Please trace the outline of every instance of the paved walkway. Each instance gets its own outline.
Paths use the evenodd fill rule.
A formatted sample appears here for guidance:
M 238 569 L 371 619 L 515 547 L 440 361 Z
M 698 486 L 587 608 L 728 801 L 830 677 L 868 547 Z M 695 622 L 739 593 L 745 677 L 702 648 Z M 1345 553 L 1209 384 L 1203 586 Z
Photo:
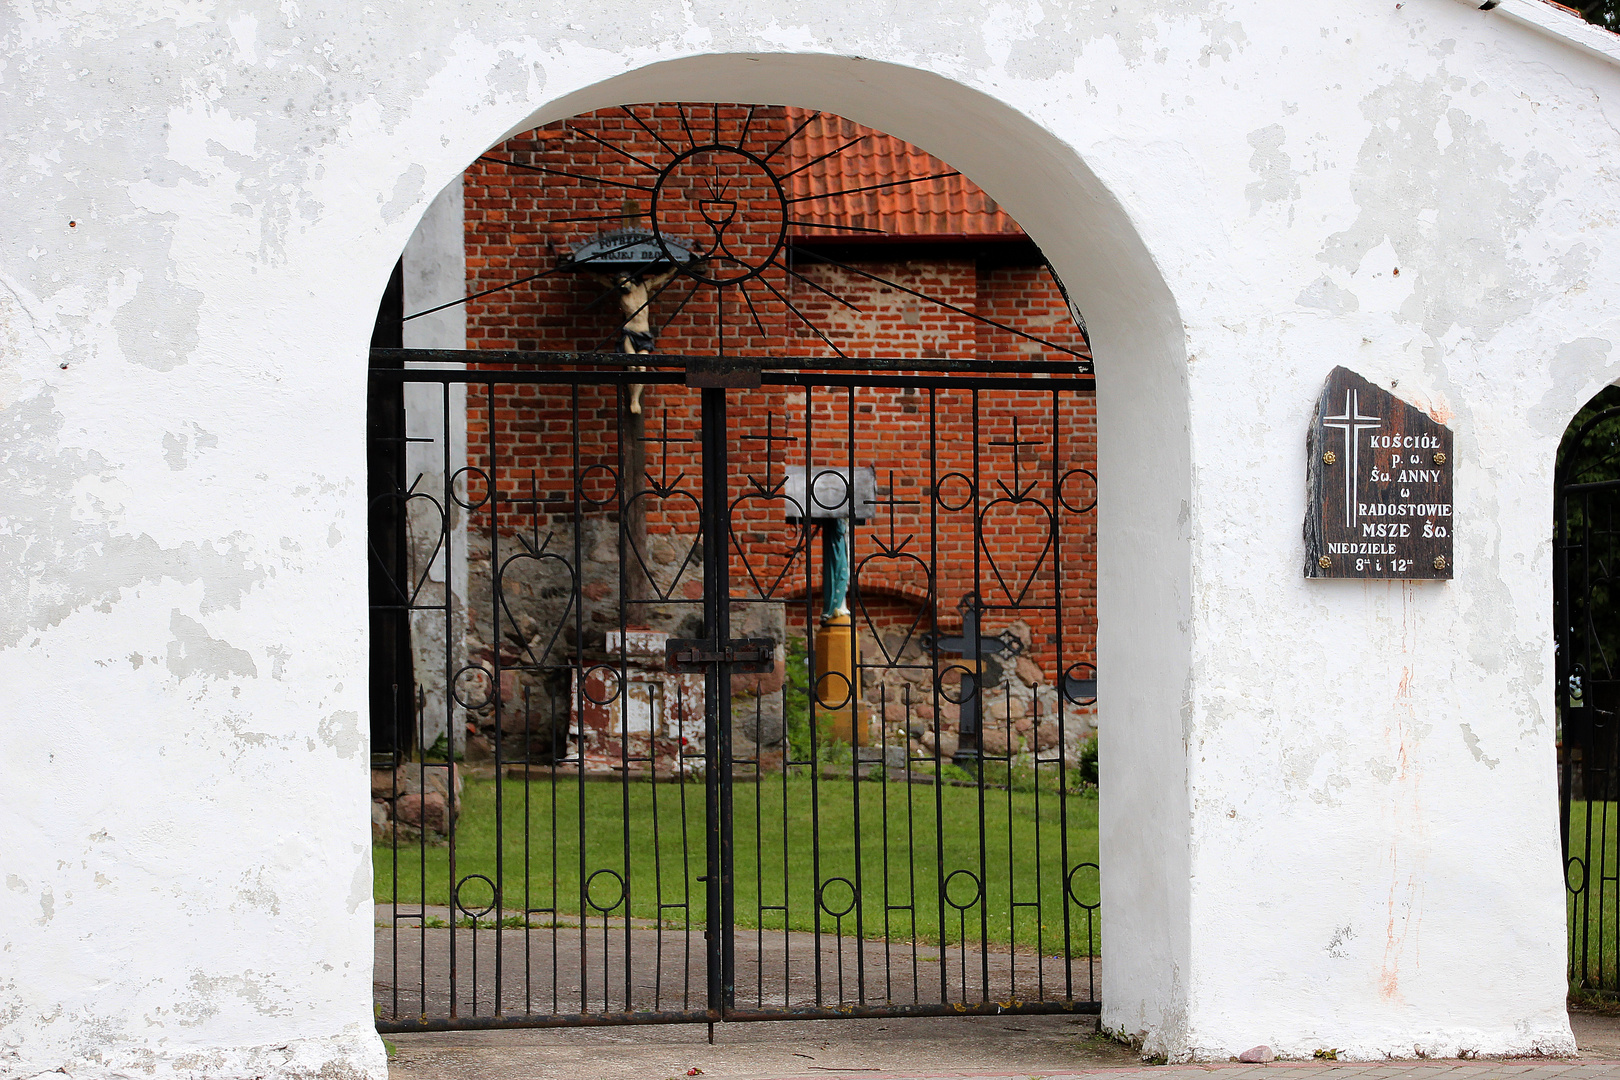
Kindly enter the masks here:
M 390 1068 L 391 1080 L 677 1080 L 693 1074 L 709 1080 L 1066 1080 L 1174 1080 L 1214 1074 L 1213 1080 L 1565 1080 L 1620 1079 L 1620 1020 L 1578 1013 L 1571 1019 L 1583 1056 L 1575 1060 L 1423 1061 L 1392 1063 L 1279 1062 L 1264 1066 L 1229 1064 L 1146 1066 L 1126 1047 L 1094 1035 L 1093 1019 L 1055 1016 L 936 1018 L 736 1024 L 717 1027 L 715 1045 L 708 1045 L 703 1025 L 390 1035 L 398 1049 Z
M 1441 1080 L 1505 1080 L 1512 1077 L 1527 1080 L 1570 1080 L 1620 1077 L 1620 1061 L 1541 1062 L 1514 1061 L 1496 1062 L 1451 1061 L 1396 1064 L 1316 1063 L 1279 1062 L 1264 1066 L 1194 1065 L 1095 1070 L 1042 1076 L 1039 1080 L 1061 1080 L 1105 1077 L 1109 1080 L 1171 1080 L 1179 1077 L 1212 1076 L 1219 1080 L 1287 1080 L 1292 1077 L 1313 1080 L 1396 1080 L 1400 1078 L 1435 1078 Z M 1017 1073 L 996 1075 L 994 1080 L 1015 1077 L 1024 1080 L 1029 1074 Z M 873 1080 L 891 1080 L 878 1074 L 862 1073 Z M 965 1074 L 950 1074 L 951 1080 L 969 1080 Z M 970 1080 L 992 1080 L 991 1073 Z
M 627 938 L 623 920 L 518 929 L 427 928 L 405 919 L 395 931 L 387 908 L 378 905 L 373 996 L 381 1018 L 450 1014 L 451 941 L 456 942 L 456 996 L 459 1015 L 491 1015 L 497 995 L 508 1013 L 613 1012 L 631 1008 L 647 1011 L 702 1010 L 706 992 L 707 950 L 703 932 L 661 927 L 647 920 L 633 920 Z M 740 930 L 735 934 L 737 1006 L 742 1009 L 857 1002 L 872 999 L 904 1002 L 1058 997 L 1066 988 L 1083 1001 L 1100 987 L 1100 964 L 1090 956 L 1069 958 L 960 943 L 940 950 L 837 933 L 835 925 L 819 936 L 802 932 Z M 634 961 L 632 986 L 626 987 L 626 944 Z M 443 923 L 450 910 L 429 908 L 427 914 Z

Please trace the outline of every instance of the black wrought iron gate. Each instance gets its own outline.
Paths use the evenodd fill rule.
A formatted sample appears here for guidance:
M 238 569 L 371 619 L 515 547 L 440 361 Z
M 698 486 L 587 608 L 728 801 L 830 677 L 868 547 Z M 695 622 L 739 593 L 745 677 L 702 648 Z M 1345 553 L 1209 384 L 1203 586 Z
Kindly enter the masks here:
M 799 361 L 657 357 L 658 371 L 632 369 L 621 356 L 375 351 L 372 380 L 404 387 L 409 482 L 373 498 L 373 517 L 392 515 L 408 536 L 409 559 L 373 551 L 379 566 L 408 565 L 373 605 L 411 621 L 418 721 L 407 742 L 373 746 L 379 1030 L 1098 1010 L 1099 917 L 1095 790 L 1082 785 L 1075 765 L 1093 701 L 1091 582 L 1073 570 L 1093 542 L 1094 478 L 1082 467 L 1092 387 L 1089 364 L 860 361 L 836 371 L 794 371 Z M 847 574 L 846 614 L 833 603 Z
M 1620 408 L 1603 408 L 1602 396 L 1573 423 L 1561 449 L 1556 483 L 1554 596 L 1557 657 L 1561 831 L 1568 898 L 1569 974 L 1572 987 L 1606 993 L 1620 989 L 1620 749 L 1620 563 Z

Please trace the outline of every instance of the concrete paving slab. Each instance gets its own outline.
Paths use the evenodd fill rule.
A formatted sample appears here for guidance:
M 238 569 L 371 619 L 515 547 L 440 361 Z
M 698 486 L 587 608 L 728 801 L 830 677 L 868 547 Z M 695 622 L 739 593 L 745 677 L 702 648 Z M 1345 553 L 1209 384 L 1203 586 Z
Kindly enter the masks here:
M 563 1029 L 388 1036 L 399 1047 L 390 1069 L 392 1080 L 658 1080 L 686 1076 L 693 1067 L 715 1080 L 739 1080 L 756 1077 L 876 1077 L 901 1073 L 1053 1074 L 1140 1064 L 1136 1054 L 1112 1040 L 1093 1037 L 1096 1021 L 1092 1017 L 1023 1016 L 772 1022 L 717 1025 L 714 1046 L 707 1043 L 707 1025 L 623 1028 Z
M 413 1034 L 389 1036 L 398 1048 L 390 1066 L 391 1080 L 676 1080 L 689 1075 L 724 1080 L 1056 1080 L 1101 1077 L 1111 1080 L 1170 1080 L 1214 1073 L 1224 1080 L 1620 1080 L 1620 1019 L 1576 1012 L 1572 1017 L 1583 1058 L 1366 1063 L 1344 1062 L 1278 1062 L 1263 1066 L 1222 1063 L 1170 1066 L 1145 1066 L 1131 1049 L 1095 1034 L 1095 1018 L 1054 1016 L 920 1018 L 731 1024 L 717 1026 L 714 1045 L 708 1044 L 706 1025 Z

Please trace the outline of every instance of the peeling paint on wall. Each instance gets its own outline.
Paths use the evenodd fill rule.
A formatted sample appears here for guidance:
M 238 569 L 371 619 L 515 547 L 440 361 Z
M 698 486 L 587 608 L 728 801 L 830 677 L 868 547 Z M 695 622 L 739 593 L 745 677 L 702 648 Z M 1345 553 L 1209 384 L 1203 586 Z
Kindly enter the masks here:
M 226 679 L 234 676 L 257 677 L 257 669 L 250 654 L 208 634 L 205 626 L 176 610 L 171 611 L 170 628 L 173 639 L 169 642 L 167 665 L 170 672 L 182 680 L 198 674 L 215 679 Z
M 1250 168 L 1259 178 L 1244 189 L 1249 201 L 1251 214 L 1257 213 L 1264 203 L 1298 199 L 1301 193 L 1299 180 L 1293 169 L 1292 159 L 1282 148 L 1286 138 L 1286 129 L 1280 124 L 1274 124 L 1249 133 L 1248 142 L 1255 150 L 1250 160 Z M 1293 221 L 1292 209 L 1288 220 Z
M 29 634 L 58 625 L 75 611 L 119 599 L 126 589 L 165 578 L 203 585 L 202 613 L 239 605 L 244 594 L 266 579 L 268 570 L 252 562 L 244 549 L 245 536 L 238 532 L 218 540 L 189 541 L 166 548 L 149 536 L 118 532 L 115 519 L 87 517 L 83 509 L 96 503 L 96 485 L 110 481 L 115 472 L 97 452 L 62 447 L 59 441 L 64 421 L 49 390 L 0 409 L 0 474 L 9 478 L 0 487 L 0 521 L 29 522 L 29 530 L 0 530 L 0 560 L 19 571 L 0 584 L 0 649 L 18 646 Z
M 357 713 L 346 709 L 332 714 L 322 719 L 318 729 L 319 737 L 324 744 L 337 751 L 339 757 L 347 759 L 355 757 L 360 751 L 365 740 Z

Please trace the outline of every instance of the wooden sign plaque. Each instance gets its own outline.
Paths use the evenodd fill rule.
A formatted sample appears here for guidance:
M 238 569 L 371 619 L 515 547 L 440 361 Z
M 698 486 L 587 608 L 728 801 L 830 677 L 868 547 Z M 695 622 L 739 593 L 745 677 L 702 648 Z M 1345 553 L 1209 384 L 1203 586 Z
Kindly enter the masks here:
M 1453 573 L 1453 434 L 1446 426 L 1344 367 L 1336 367 L 1328 377 L 1309 429 L 1305 577 L 1314 578 L 1452 579 Z

